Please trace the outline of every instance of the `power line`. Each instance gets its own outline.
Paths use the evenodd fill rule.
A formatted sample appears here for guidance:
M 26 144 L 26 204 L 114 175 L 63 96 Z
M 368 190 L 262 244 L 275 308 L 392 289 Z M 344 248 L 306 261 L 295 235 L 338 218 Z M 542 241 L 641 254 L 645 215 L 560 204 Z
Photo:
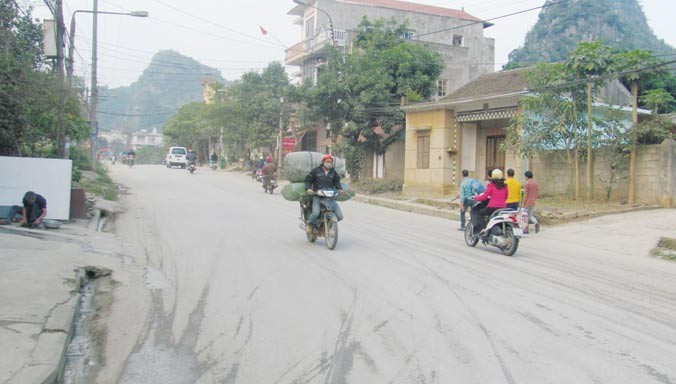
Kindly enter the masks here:
M 117 116 L 134 117 L 155 116 L 163 116 L 175 114 L 177 111 L 168 112 L 162 113 L 158 113 L 138 114 L 118 113 L 102 111 L 97 111 L 97 113 L 107 115 Z
M 536 7 L 532 8 L 508 14 L 484 20 L 469 23 L 458 26 L 443 29 L 426 33 L 416 35 L 416 38 L 429 35 L 448 31 L 458 29 L 477 24 L 482 24 L 488 21 L 491 21 L 524 13 L 539 9 L 541 9 L 549 7 L 570 1 L 571 0 L 560 0 L 560 1 L 543 5 L 544 6 Z
M 186 11 L 179 9 L 160 0 L 153 0 L 156 2 L 163 5 L 176 11 L 187 15 L 194 18 L 205 22 L 212 25 L 223 29 L 249 38 L 267 43 L 269 43 L 268 41 L 263 39 L 246 34 L 224 26 L 213 22 L 212 21 L 192 14 Z M 284 45 L 279 44 L 282 46 Z

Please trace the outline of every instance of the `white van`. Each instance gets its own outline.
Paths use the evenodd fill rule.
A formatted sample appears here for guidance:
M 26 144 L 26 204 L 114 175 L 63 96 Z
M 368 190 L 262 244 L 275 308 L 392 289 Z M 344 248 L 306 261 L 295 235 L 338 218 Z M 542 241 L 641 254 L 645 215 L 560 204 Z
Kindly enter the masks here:
M 187 151 L 185 147 L 170 147 L 168 153 L 166 157 L 166 165 L 168 169 L 174 166 L 180 166 L 181 168 L 185 168 L 187 163 L 186 157 Z

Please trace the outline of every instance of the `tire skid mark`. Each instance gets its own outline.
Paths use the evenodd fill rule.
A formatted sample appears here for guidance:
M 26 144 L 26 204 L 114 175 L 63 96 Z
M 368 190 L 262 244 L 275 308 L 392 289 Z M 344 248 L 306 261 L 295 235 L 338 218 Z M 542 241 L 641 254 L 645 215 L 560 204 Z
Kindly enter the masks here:
M 342 314 L 343 319 L 337 335 L 333 353 L 330 362 L 330 366 L 325 378 L 324 383 L 329 384 L 342 384 L 346 383 L 346 375 L 352 367 L 354 356 L 357 349 L 360 348 L 357 342 L 353 342 L 349 343 L 350 335 L 354 318 L 354 314 L 357 297 L 357 289 L 353 288 L 352 300 L 347 311 Z
M 511 384 L 516 384 L 516 383 L 504 359 L 498 349 L 490 333 L 476 313 L 472 310 L 446 279 L 441 276 L 431 267 L 419 260 L 418 256 L 412 256 L 423 268 L 427 270 L 448 289 L 451 294 L 460 302 L 470 316 L 475 320 L 476 324 L 483 334 L 490 346 L 494 355 L 507 382 Z

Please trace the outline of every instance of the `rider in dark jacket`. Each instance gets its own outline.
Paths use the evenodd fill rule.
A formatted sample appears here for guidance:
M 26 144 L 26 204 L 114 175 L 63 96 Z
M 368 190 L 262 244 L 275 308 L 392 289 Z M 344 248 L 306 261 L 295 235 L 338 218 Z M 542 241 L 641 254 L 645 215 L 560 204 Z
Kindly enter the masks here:
M 308 194 L 312 195 L 315 191 L 323 189 L 335 189 L 339 193 L 343 190 L 340 181 L 340 177 L 333 167 L 333 157 L 329 154 L 322 156 L 322 164 L 309 172 L 305 179 L 305 186 Z M 308 219 L 308 223 L 306 229 L 310 234 L 320 213 L 320 197 L 316 196 L 312 196 L 313 201 L 312 206 L 312 212 Z M 333 209 L 336 216 L 339 221 L 343 219 L 342 211 L 336 202 L 332 200 Z

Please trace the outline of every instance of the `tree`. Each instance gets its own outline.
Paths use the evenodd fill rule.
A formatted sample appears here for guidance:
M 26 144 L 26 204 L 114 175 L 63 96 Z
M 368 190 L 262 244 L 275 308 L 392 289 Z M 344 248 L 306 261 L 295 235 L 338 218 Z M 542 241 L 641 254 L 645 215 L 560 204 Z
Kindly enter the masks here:
M 244 125 L 244 130 L 240 132 L 245 144 L 245 149 L 249 154 L 257 148 L 268 146 L 272 148 L 274 153 L 277 146 L 277 139 L 280 123 L 283 125 L 288 118 L 288 111 L 284 109 L 285 100 L 292 91 L 292 87 L 282 65 L 274 61 L 266 67 L 261 73 L 249 72 L 243 75 L 240 82 L 232 86 L 229 96 L 234 104 L 234 108 L 240 116 L 241 121 Z
M 572 51 L 568 54 L 568 58 L 566 64 L 568 69 L 577 75 L 578 79 L 587 79 L 586 85 L 587 103 L 587 149 L 586 196 L 587 200 L 591 200 L 593 189 L 593 173 L 592 142 L 593 120 L 592 105 L 595 93 L 603 82 L 595 79 L 603 75 L 610 69 L 613 57 L 610 47 L 602 45 L 600 41 L 594 42 L 582 42 Z
M 309 90 L 308 105 L 314 113 L 315 121 L 327 123 L 334 137 L 342 136 L 342 144 L 334 146 L 334 151 L 346 157 L 349 171 L 353 179 L 358 180 L 361 169 L 361 161 L 365 148 L 381 153 L 385 150 L 374 128 L 381 127 L 386 133 L 395 125 L 405 124 L 405 116 L 399 107 L 408 98 L 419 100 L 430 97 L 434 88 L 434 82 L 442 71 L 442 59 L 425 45 L 408 41 L 404 37 L 408 30 L 406 24 L 400 24 L 393 20 L 376 20 L 372 22 L 363 17 L 359 27 L 359 32 L 354 40 L 354 50 L 350 53 L 327 47 L 327 62 L 318 77 L 317 84 Z
M 521 101 L 522 112 L 506 130 L 506 145 L 526 157 L 531 157 L 536 153 L 541 152 L 552 151 L 568 164 L 569 185 L 575 185 L 574 181 L 578 178 L 578 151 L 582 122 L 577 111 L 580 98 L 570 97 L 571 93 L 576 90 L 569 85 L 571 78 L 565 63 L 556 63 L 552 64 L 539 64 L 525 74 L 530 87 L 534 93 L 523 97 Z M 578 189 L 573 189 L 574 197 L 578 197 Z
M 166 144 L 170 146 L 180 146 L 193 147 L 198 144 L 197 137 L 197 125 L 199 114 L 204 106 L 202 102 L 194 102 L 185 105 L 179 108 L 178 112 L 169 119 L 165 124 L 163 128 L 163 135 L 167 137 Z
M 617 55 L 615 67 L 618 72 L 625 73 L 622 77 L 625 81 L 629 82 L 632 96 L 632 126 L 629 183 L 629 195 L 628 202 L 632 205 L 635 201 L 636 167 L 637 142 L 639 130 L 638 123 L 638 107 L 639 89 L 642 81 L 649 77 L 650 72 L 658 72 L 660 68 L 656 65 L 660 62 L 651 52 L 643 50 L 625 51 Z M 651 71 L 646 73 L 647 70 Z
M 57 120 L 63 112 L 66 134 L 74 141 L 88 136 L 88 128 L 80 114 L 80 104 L 74 93 L 68 92 L 64 95 L 61 84 L 51 71 L 51 67 L 42 55 L 41 47 L 42 37 L 42 26 L 33 20 L 30 11 L 21 11 L 13 0 L 0 0 L 0 155 L 37 156 L 48 157 L 55 156 L 58 152 L 56 125 Z M 61 100 L 65 98 L 64 109 L 61 108 Z

